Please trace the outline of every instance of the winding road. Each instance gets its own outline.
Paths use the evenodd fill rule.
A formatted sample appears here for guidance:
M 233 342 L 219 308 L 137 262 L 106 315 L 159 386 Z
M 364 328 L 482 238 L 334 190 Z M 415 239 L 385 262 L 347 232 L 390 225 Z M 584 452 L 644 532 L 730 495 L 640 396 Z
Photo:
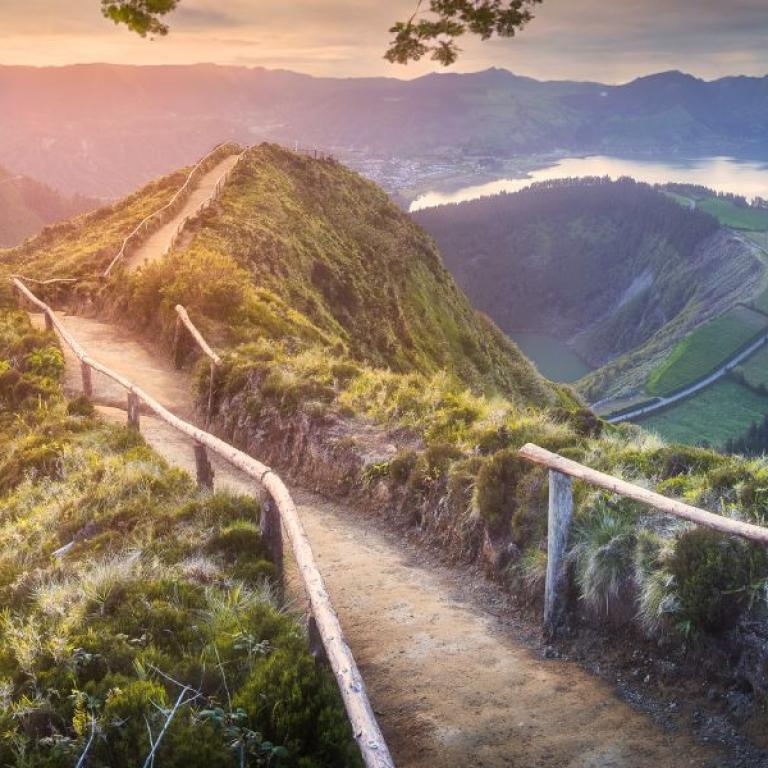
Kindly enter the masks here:
M 768 331 L 761 337 L 728 361 L 716 371 L 687 388 L 669 397 L 661 397 L 655 400 L 650 404 L 620 415 L 604 419 L 609 423 L 617 423 L 629 420 L 652 413 L 684 399 L 714 383 L 753 354 L 768 341 Z

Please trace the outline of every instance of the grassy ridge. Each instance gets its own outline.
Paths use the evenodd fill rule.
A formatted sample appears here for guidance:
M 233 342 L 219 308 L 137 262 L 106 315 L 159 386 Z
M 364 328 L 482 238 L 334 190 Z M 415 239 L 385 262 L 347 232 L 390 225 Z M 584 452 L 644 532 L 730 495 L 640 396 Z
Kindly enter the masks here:
M 647 393 L 656 396 L 667 396 L 695 383 L 717 369 L 768 328 L 768 317 L 744 307 L 737 307 L 724 315 L 704 325 L 679 342 L 662 364 L 651 373 L 645 387 Z
M 333 678 L 309 656 L 304 632 L 273 598 L 269 583 L 273 569 L 264 552 L 258 531 L 259 505 L 250 498 L 200 494 L 189 477 L 165 464 L 134 432 L 100 424 L 87 401 L 66 402 L 57 388 L 63 362 L 54 338 L 31 330 L 25 315 L 0 307 L 0 600 L 0 675 L 4 700 L 0 721 L 0 763 L 71 768 L 88 746 L 88 765 L 129 768 L 145 760 L 184 684 L 190 688 L 166 731 L 156 757 L 160 765 L 207 768 L 214 766 L 357 766 L 359 762 Z
M 191 242 L 184 252 L 147 267 L 122 296 L 136 320 L 152 326 L 160 315 L 171 319 L 174 303 L 183 303 L 213 336 L 229 342 L 267 338 L 297 347 L 319 347 L 358 363 L 403 373 L 416 372 L 430 375 L 447 368 L 460 382 L 479 391 L 498 392 L 522 400 L 554 401 L 555 394 L 513 344 L 473 309 L 443 266 L 433 242 L 376 186 L 332 161 L 317 161 L 268 145 L 253 148 L 238 166 L 217 207 L 206 211 L 199 220 Z
M 187 177 L 190 169 L 183 169 L 147 185 L 132 195 L 110 206 L 105 206 L 70 220 L 47 226 L 37 235 L 18 247 L 0 252 L 0 265 L 12 270 L 23 271 L 26 275 L 38 278 L 63 277 L 75 277 L 94 282 L 111 261 L 120 248 L 125 237 L 146 217 L 168 203 Z
M 271 147 L 260 147 L 240 167 L 221 202 L 199 218 L 188 246 L 108 289 L 115 308 L 154 333 L 172 330 L 173 304 L 183 302 L 225 358 L 214 385 L 213 416 L 216 429 L 231 440 L 258 443 L 270 429 L 282 439 L 296 427 L 328 441 L 329 452 L 319 462 L 356 449 L 367 463 L 350 482 L 361 495 L 369 492 L 376 508 L 408 513 L 426 535 L 436 524 L 441 543 L 454 536 L 466 552 L 478 557 L 484 539 L 500 542 L 498 573 L 518 595 L 536 602 L 541 598 L 546 558 L 547 472 L 520 461 L 516 450 L 530 441 L 584 463 L 704 507 L 749 520 L 763 520 L 768 465 L 719 455 L 711 451 L 666 445 L 630 425 L 606 427 L 569 397 L 568 391 L 545 382 L 491 324 L 476 316 L 441 266 L 431 241 L 373 187 L 334 163 L 311 161 Z M 576 484 L 575 532 L 570 542 L 575 607 L 602 627 L 616 617 L 645 635 L 686 646 L 691 637 L 721 632 L 750 609 L 749 595 L 763 608 L 768 564 L 742 543 L 700 535 L 672 522 L 660 527 L 657 515 Z M 400 446 L 385 462 L 366 440 Z M 200 398 L 208 398 L 207 366 L 200 365 Z M 302 458 L 300 443 L 289 447 Z

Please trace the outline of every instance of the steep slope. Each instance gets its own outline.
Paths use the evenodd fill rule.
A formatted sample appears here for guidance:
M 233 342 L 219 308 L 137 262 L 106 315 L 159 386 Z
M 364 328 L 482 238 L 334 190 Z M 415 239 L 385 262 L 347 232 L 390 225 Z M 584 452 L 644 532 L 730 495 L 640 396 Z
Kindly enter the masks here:
M 758 295 L 764 286 L 766 272 L 754 248 L 721 229 L 713 217 L 681 206 L 659 191 L 630 180 L 583 179 L 539 184 L 522 192 L 421 211 L 414 218 L 437 238 L 447 265 L 473 301 L 508 332 L 523 331 L 545 333 L 564 340 L 595 369 L 614 362 L 609 375 L 598 371 L 581 387 L 592 402 L 612 392 L 641 388 L 649 371 L 681 337 L 710 318 Z
M 0 633 L 5 716 L 0 723 L 0 759 L 5 765 L 64 766 L 87 760 L 90 764 L 126 768 L 151 760 L 153 743 L 158 747 L 157 761 L 189 768 L 236 768 L 258 751 L 283 765 L 358 768 L 360 761 L 333 677 L 310 654 L 304 629 L 276 598 L 268 583 L 276 572 L 258 532 L 260 506 L 249 486 L 242 495 L 200 492 L 189 476 L 168 464 L 132 429 L 104 424 L 86 398 L 65 399 L 59 384 L 65 361 L 53 335 L 31 328 L 27 315 L 16 310 L 8 285 L 0 285 L 0 593 L 3 605 Z M 178 711 L 167 717 L 175 700 Z
M 158 308 L 168 313 L 176 302 L 185 304 L 204 321 L 237 327 L 236 339 L 266 338 L 307 347 L 317 346 L 374 367 L 428 374 L 447 368 L 458 380 L 478 390 L 547 401 L 554 395 L 512 343 L 488 320 L 476 314 L 443 265 L 433 243 L 379 188 L 333 161 L 315 161 L 267 144 L 250 150 L 238 166 L 215 210 L 205 211 L 188 232 L 185 250 L 163 262 L 146 267 L 131 298 L 133 313 L 139 321 L 156 322 Z
M 43 227 L 58 220 L 69 218 L 83 211 L 97 206 L 97 202 L 81 196 L 67 198 L 49 187 L 25 176 L 15 175 L 0 167 L 0 248 L 12 246 L 37 232 Z

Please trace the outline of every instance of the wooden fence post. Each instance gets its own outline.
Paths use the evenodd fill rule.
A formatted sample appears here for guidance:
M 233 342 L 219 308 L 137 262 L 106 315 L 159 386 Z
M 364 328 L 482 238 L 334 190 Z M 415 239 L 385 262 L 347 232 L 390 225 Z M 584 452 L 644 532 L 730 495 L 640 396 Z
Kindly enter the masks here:
M 310 653 L 316 661 L 324 664 L 328 663 L 327 655 L 323 644 L 322 637 L 320 632 L 314 615 L 310 614 L 308 620 L 308 632 Z
M 260 521 L 260 529 L 263 542 L 275 567 L 279 596 L 282 597 L 284 572 L 284 558 L 282 528 L 279 510 L 268 491 L 264 490 L 260 493 L 260 504 L 261 508 Z
M 89 399 L 92 399 L 93 395 L 92 372 L 90 366 L 84 362 L 81 362 L 81 372 L 83 395 Z
M 198 487 L 201 490 L 213 491 L 214 485 L 214 470 L 208 457 L 205 446 L 195 440 L 194 446 L 194 450 L 196 466 L 196 475 Z
M 571 478 L 554 470 L 549 470 L 549 481 L 548 536 L 548 558 L 547 563 L 543 630 L 545 639 L 549 641 L 555 639 L 562 624 L 566 609 L 566 577 L 567 565 L 564 561 L 573 512 L 573 495 Z
M 214 386 L 216 366 L 214 362 L 211 360 L 210 369 L 210 375 L 209 392 L 206 419 L 206 429 L 209 429 L 212 418 L 212 414 L 214 391 Z
M 139 397 L 130 391 L 127 396 L 127 406 L 128 426 L 140 432 L 140 426 Z
M 46 331 L 51 332 L 54 330 L 54 325 L 50 313 L 46 311 L 43 313 L 45 322 Z
M 181 317 L 177 316 L 175 324 L 173 342 L 172 341 L 174 365 L 177 370 L 182 368 L 183 359 L 182 348 L 183 326 Z

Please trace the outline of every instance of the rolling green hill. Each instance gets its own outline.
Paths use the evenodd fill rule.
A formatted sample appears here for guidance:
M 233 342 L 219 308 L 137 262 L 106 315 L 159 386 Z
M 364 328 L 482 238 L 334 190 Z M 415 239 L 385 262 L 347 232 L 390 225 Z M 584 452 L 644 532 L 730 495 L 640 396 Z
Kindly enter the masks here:
M 80 212 L 97 206 L 96 202 L 80 196 L 68 198 L 48 187 L 27 177 L 12 174 L 0 167 L 0 248 L 16 245 L 24 239 L 36 233 L 45 226 L 58 220 L 68 218 Z

